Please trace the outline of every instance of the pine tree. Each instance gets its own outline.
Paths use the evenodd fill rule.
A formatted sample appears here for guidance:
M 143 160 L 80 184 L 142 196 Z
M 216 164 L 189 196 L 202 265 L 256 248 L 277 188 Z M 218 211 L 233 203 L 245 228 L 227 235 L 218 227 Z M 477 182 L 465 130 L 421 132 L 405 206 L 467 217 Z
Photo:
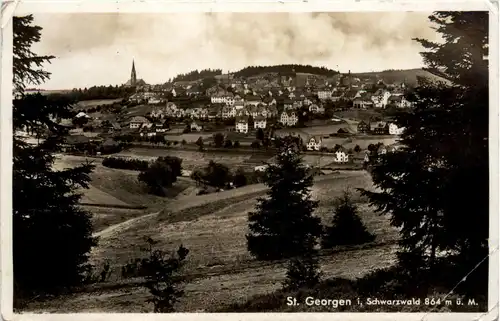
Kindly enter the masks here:
M 32 45 L 40 41 L 40 27 L 32 25 L 34 18 L 30 15 L 13 19 L 14 44 L 14 76 L 13 127 L 14 133 L 21 130 L 37 131 L 47 130 L 52 134 L 39 144 L 35 146 L 30 145 L 14 134 L 13 141 L 13 254 L 14 276 L 14 303 L 17 307 L 23 298 L 35 293 L 41 294 L 54 291 L 61 288 L 79 284 L 83 281 L 85 272 L 89 268 L 87 264 L 89 251 L 96 245 L 96 239 L 92 237 L 91 215 L 78 206 L 81 195 L 76 192 L 78 188 L 88 186 L 93 165 L 88 164 L 70 169 L 59 171 L 53 169 L 54 158 L 53 153 L 58 150 L 63 136 L 67 133 L 66 128 L 56 123 L 53 119 L 73 117 L 69 102 L 59 96 L 52 98 L 38 94 L 28 95 L 23 92 L 26 84 L 39 85 L 49 78 L 50 74 L 40 68 L 46 62 L 50 62 L 53 56 L 38 56 L 30 50 Z
M 284 138 L 277 153 L 277 164 L 269 164 L 265 173 L 264 182 L 270 188 L 266 197 L 260 198 L 255 212 L 249 213 L 249 228 L 250 232 L 247 236 L 247 245 L 250 252 L 259 259 L 278 259 L 304 255 L 313 252 L 317 239 L 321 232 L 320 219 L 312 215 L 318 203 L 312 200 L 309 193 L 314 180 L 308 173 L 306 168 L 303 164 L 300 155 L 300 151 L 292 140 Z
M 332 226 L 326 227 L 322 240 L 322 248 L 328 248 L 339 245 L 353 245 L 371 242 L 375 239 L 375 236 L 368 232 L 366 228 L 358 215 L 358 210 L 356 205 L 352 200 L 350 193 L 344 190 L 344 194 L 336 200 L 334 215 L 332 222 Z
M 400 229 L 401 237 L 399 259 L 400 265 L 409 269 L 419 265 L 419 271 L 427 271 L 430 285 L 433 281 L 448 282 L 450 288 L 482 262 L 455 291 L 464 291 L 484 294 L 487 288 L 488 274 L 488 260 L 484 260 L 488 254 L 489 208 L 488 119 L 488 12 L 436 12 L 428 18 L 437 25 L 437 31 L 444 37 L 445 43 L 433 43 L 423 39 L 417 39 L 426 50 L 422 54 L 430 72 L 445 78 L 448 82 L 435 83 L 421 78 L 419 85 L 408 99 L 414 102 L 414 108 L 408 113 L 396 116 L 396 124 L 407 128 L 401 137 L 401 142 L 405 147 L 398 151 L 379 156 L 372 169 L 373 182 L 382 192 L 363 192 L 380 212 L 390 214 L 392 224 Z

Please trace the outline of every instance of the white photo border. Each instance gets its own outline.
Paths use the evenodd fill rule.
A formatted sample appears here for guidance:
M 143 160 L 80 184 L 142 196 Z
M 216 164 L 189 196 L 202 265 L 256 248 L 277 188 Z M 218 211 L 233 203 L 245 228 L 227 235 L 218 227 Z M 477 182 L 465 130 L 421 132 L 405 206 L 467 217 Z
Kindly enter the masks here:
M 1 318 L 5 320 L 101 320 L 110 321 L 127 319 L 132 320 L 264 320 L 339 320 L 423 320 L 491 320 L 498 318 L 499 306 L 499 209 L 499 133 L 499 65 L 498 61 L 499 41 L 499 28 L 498 1 L 491 3 L 485 0 L 455 1 L 441 1 L 424 0 L 402 1 L 345 0 L 327 1 L 216 1 L 120 1 L 90 0 L 78 2 L 74 1 L 17 1 L 2 2 L 1 21 L 2 32 L 0 40 L 1 54 L 0 68 L 2 72 L 0 98 L 0 202 L 1 214 L 0 225 L 1 253 L 0 251 Z M 371 313 L 184 313 L 162 314 L 78 313 L 64 314 L 14 314 L 12 310 L 13 297 L 12 240 L 12 91 L 12 16 L 34 13 L 115 12 L 127 13 L 190 12 L 360 12 L 403 11 L 480 11 L 489 11 L 490 27 L 489 35 L 490 47 L 489 63 L 490 99 L 489 129 L 490 193 L 490 247 L 488 309 L 488 313 L 379 313 L 375 315 Z

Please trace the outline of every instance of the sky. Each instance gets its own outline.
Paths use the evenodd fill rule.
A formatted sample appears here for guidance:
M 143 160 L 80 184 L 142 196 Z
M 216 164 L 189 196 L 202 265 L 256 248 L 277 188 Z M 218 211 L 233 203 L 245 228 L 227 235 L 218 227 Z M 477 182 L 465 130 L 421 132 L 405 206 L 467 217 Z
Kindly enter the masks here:
M 44 68 L 52 74 L 50 80 L 39 87 L 45 89 L 65 89 L 89 87 L 95 85 L 117 85 L 125 83 L 130 77 L 131 66 L 134 59 L 138 77 L 150 84 L 160 84 L 180 73 L 208 68 L 235 71 L 247 66 L 295 63 L 322 66 L 342 72 L 365 72 L 392 69 L 422 68 L 421 47 L 413 38 L 438 39 L 428 20 L 429 13 L 415 12 L 363 13 L 225 13 L 71 13 L 50 13 L 36 14 L 34 23 L 43 28 L 41 39 L 32 49 L 38 54 L 49 54 L 57 57 Z

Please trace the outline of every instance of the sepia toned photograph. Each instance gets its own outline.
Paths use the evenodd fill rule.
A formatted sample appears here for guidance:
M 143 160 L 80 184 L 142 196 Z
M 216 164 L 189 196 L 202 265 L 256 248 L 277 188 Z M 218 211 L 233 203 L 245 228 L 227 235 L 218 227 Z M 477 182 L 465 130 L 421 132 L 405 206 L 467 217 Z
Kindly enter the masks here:
M 188 12 L 146 13 L 88 12 L 61 13 L 39 12 L 12 15 L 12 227 L 13 313 L 59 313 L 388 312 L 424 313 L 473 312 L 487 316 L 493 309 L 491 275 L 498 267 L 490 262 L 492 217 L 498 225 L 497 209 L 492 213 L 490 115 L 497 117 L 498 106 L 490 106 L 490 13 L 486 11 L 398 11 L 390 12 Z

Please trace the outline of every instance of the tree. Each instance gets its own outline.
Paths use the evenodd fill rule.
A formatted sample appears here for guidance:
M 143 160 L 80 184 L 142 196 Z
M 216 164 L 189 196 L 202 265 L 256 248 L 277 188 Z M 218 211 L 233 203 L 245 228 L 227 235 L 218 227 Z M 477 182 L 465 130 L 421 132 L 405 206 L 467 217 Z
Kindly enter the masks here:
M 184 293 L 181 287 L 184 279 L 179 273 L 189 252 L 188 249 L 181 245 L 177 251 L 176 255 L 172 255 L 167 258 L 165 253 L 159 250 L 150 250 L 150 255 L 147 260 L 143 260 L 144 268 L 146 271 L 146 286 L 153 297 L 147 301 L 153 303 L 155 313 L 169 313 L 174 312 L 174 305 Z
M 161 162 L 165 163 L 169 165 L 171 170 L 171 179 L 172 183 L 177 181 L 177 177 L 182 176 L 182 159 L 178 157 L 172 156 L 163 156 L 165 157 L 160 157 L 155 161 L 157 162 Z
M 375 238 L 375 236 L 368 232 L 366 228 L 358 215 L 358 209 L 352 200 L 351 195 L 348 191 L 344 191 L 343 195 L 335 200 L 335 205 L 334 214 L 331 226 L 325 228 L 322 240 L 322 248 L 330 248 L 339 245 L 354 245 L 372 242 Z
M 256 132 L 256 139 L 260 141 L 263 141 L 265 137 L 265 134 L 262 128 L 258 128 Z
M 196 144 L 199 148 L 200 151 L 203 151 L 204 149 L 204 144 L 203 139 L 201 136 L 197 139 Z
M 16 308 L 22 303 L 22 299 L 31 295 L 55 292 L 59 289 L 82 284 L 85 273 L 89 271 L 88 256 L 91 248 L 97 244 L 97 239 L 92 236 L 91 214 L 78 206 L 81 196 L 78 192 L 79 187 L 87 188 L 90 181 L 90 174 L 94 166 L 89 163 L 69 169 L 61 170 L 53 170 L 54 153 L 59 150 L 63 137 L 67 133 L 67 129 L 52 120 L 58 118 L 71 118 L 74 114 L 71 110 L 71 100 L 64 96 L 50 97 L 39 94 L 30 95 L 24 92 L 25 86 L 29 84 L 40 85 L 48 79 L 50 74 L 42 69 L 43 64 L 52 60 L 54 56 L 38 56 L 29 49 L 41 40 L 41 28 L 33 25 L 33 16 L 13 17 L 13 78 L 15 99 L 13 101 L 13 132 L 24 129 L 32 131 L 47 130 L 51 133 L 45 141 L 32 147 L 14 134 L 13 141 L 13 252 L 14 274 L 14 304 Z
M 238 168 L 236 172 L 233 177 L 233 185 L 236 187 L 241 187 L 247 185 L 247 179 L 246 174 L 243 168 Z
M 217 133 L 213 135 L 214 146 L 218 148 L 222 147 L 224 144 L 225 137 L 224 136 L 222 133 Z
M 227 139 L 224 144 L 224 147 L 227 148 L 231 148 L 233 145 L 231 140 L 229 139 Z
M 229 168 L 225 165 L 211 161 L 210 161 L 204 171 L 203 179 L 207 184 L 212 186 L 221 188 L 226 186 L 231 179 L 231 174 Z
M 260 144 L 258 140 L 256 140 L 251 143 L 251 147 L 255 149 L 259 149 L 260 148 Z
M 269 188 L 267 197 L 259 198 L 255 211 L 249 213 L 249 227 L 250 233 L 246 235 L 248 251 L 259 259 L 279 259 L 305 255 L 309 253 L 313 253 L 317 238 L 321 232 L 320 219 L 313 216 L 313 211 L 317 206 L 317 202 L 312 200 L 309 194 L 309 189 L 313 183 L 313 178 L 307 172 L 307 168 L 303 165 L 298 148 L 291 140 L 285 138 L 277 154 L 277 164 L 269 164 L 265 173 L 264 182 Z
M 138 180 L 144 183 L 148 186 L 150 193 L 160 196 L 165 196 L 164 187 L 170 187 L 174 181 L 174 175 L 173 171 L 171 167 L 168 163 L 157 160 L 152 164 L 145 170 L 138 174 Z
M 435 43 L 422 39 L 416 39 L 426 50 L 422 55 L 429 71 L 446 79 L 446 83 L 420 79 L 419 84 L 408 98 L 415 105 L 409 112 L 395 116 L 396 125 L 407 127 L 400 140 L 404 147 L 396 152 L 379 155 L 378 161 L 372 168 L 373 182 L 382 192 L 362 192 L 380 212 L 390 214 L 392 224 L 400 229 L 401 236 L 399 256 L 399 264 L 415 274 L 422 273 L 427 277 L 418 276 L 429 286 L 438 283 L 453 287 L 458 279 L 463 281 L 455 290 L 485 296 L 488 279 L 488 235 L 489 229 L 488 98 L 488 12 L 436 12 L 429 17 L 445 41 L 441 43 Z M 474 213 L 474 222 L 472 225 L 470 214 Z

